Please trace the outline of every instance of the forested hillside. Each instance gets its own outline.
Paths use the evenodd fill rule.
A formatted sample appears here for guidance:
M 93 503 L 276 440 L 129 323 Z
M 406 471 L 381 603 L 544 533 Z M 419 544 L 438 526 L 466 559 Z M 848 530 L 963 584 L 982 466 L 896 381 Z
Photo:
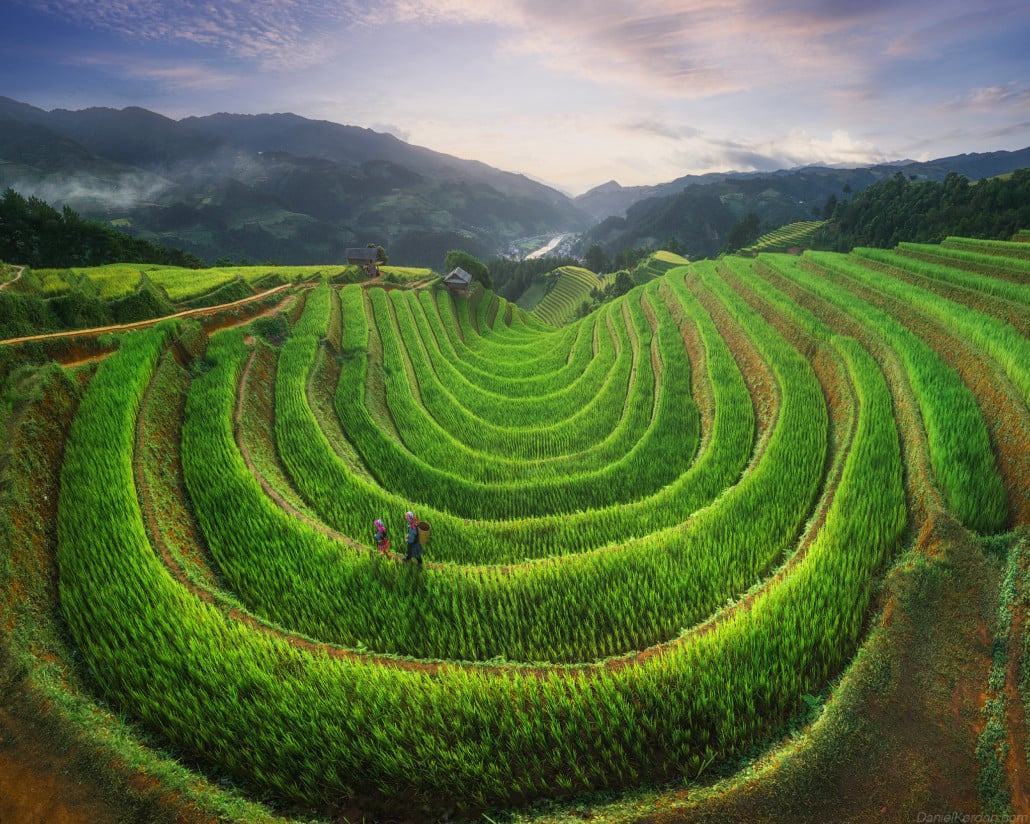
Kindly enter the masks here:
M 162 264 L 198 268 L 204 264 L 196 256 L 129 235 L 95 221 L 83 220 L 77 212 L 67 206 L 60 211 L 38 197 L 25 197 L 8 187 L 0 198 L 0 260 L 10 263 L 39 267 L 92 266 L 130 260 L 142 263 Z
M 951 172 L 943 181 L 913 181 L 899 172 L 891 179 L 862 190 L 851 201 L 839 203 L 820 241 L 822 246 L 837 251 L 846 251 L 856 246 L 892 247 L 902 242 L 939 243 L 950 234 L 987 239 L 1008 239 L 1030 223 L 1030 167 L 1009 174 L 972 183 L 965 177 Z

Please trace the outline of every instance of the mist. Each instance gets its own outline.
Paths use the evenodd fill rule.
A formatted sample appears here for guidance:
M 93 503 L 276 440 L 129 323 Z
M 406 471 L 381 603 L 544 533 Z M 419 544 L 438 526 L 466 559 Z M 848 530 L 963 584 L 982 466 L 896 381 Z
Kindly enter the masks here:
M 50 177 L 40 180 L 33 180 L 23 177 L 8 180 L 0 171 L 0 187 L 9 187 L 26 197 L 35 196 L 59 209 L 66 205 L 77 210 L 93 212 L 128 211 L 143 205 L 155 203 L 160 196 L 176 185 L 160 176 L 143 173 L 130 173 L 102 178 L 86 173 L 78 173 L 65 177 Z

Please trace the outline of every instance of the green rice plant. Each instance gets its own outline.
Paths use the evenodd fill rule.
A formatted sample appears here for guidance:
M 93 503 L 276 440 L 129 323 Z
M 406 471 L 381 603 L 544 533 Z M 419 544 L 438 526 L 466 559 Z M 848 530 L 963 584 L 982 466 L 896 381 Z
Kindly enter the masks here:
M 380 330 L 387 325 L 396 328 L 409 352 L 417 348 L 426 353 L 422 364 L 430 370 L 428 377 L 444 386 L 476 420 L 503 426 L 507 429 L 534 428 L 566 419 L 568 409 L 575 409 L 582 415 L 584 407 L 599 406 L 589 412 L 595 415 L 606 413 L 596 399 L 607 380 L 616 359 L 613 351 L 607 347 L 591 360 L 585 361 L 583 370 L 570 380 L 546 393 L 520 394 L 518 384 L 512 385 L 507 393 L 493 392 L 479 388 L 462 374 L 462 370 L 445 357 L 434 357 L 436 349 L 426 349 L 421 334 L 423 326 L 415 322 L 403 293 L 381 293 L 375 290 L 369 294 Z M 392 314 L 404 313 L 403 323 L 385 317 L 385 299 L 392 303 Z M 634 353 L 627 350 L 623 354 L 627 363 Z
M 235 590 L 253 584 L 267 588 L 275 604 L 311 618 L 283 624 L 318 638 L 337 617 L 366 648 L 385 647 L 389 634 L 415 648 L 418 635 L 438 636 L 479 656 L 498 651 L 501 636 L 526 635 L 526 649 L 566 648 L 573 661 L 590 660 L 589 650 L 633 650 L 653 642 L 633 629 L 670 614 L 664 653 L 623 667 L 519 668 L 448 665 L 433 671 L 291 645 L 286 639 L 243 623 L 180 588 L 147 544 L 131 474 L 135 413 L 165 339 L 135 337 L 102 364 L 79 409 L 68 450 L 59 505 L 59 556 L 62 605 L 78 647 L 109 701 L 180 751 L 282 799 L 313 805 L 397 792 L 441 813 L 454 805 L 516 803 L 524 792 L 550 792 L 559 778 L 569 790 L 686 778 L 760 744 L 849 660 L 861 634 L 877 572 L 900 544 L 905 523 L 899 442 L 885 380 L 871 356 L 850 339 L 831 337 L 854 385 L 858 420 L 823 527 L 785 578 L 755 594 L 749 609 L 728 610 L 704 633 L 681 632 L 694 620 L 683 607 L 690 600 L 705 617 L 725 603 L 727 574 L 750 555 L 760 571 L 790 547 L 818 486 L 825 444 L 825 407 L 808 364 L 720 280 L 714 265 L 691 273 L 679 269 L 634 297 L 658 322 L 653 334 L 664 381 L 677 353 L 659 302 L 671 299 L 698 328 L 716 401 L 711 445 L 690 471 L 714 460 L 728 433 L 748 424 L 751 404 L 732 389 L 743 385 L 726 345 L 691 290 L 708 288 L 752 337 L 776 376 L 783 402 L 761 462 L 683 528 L 576 558 L 503 570 L 437 567 L 419 572 L 356 552 L 312 531 L 267 500 L 240 458 L 232 433 L 236 389 L 248 352 L 241 329 L 218 333 L 189 394 L 183 449 L 188 488 L 212 551 Z M 284 354 L 283 374 L 308 374 L 308 352 L 324 332 L 322 296 L 315 291 Z M 348 507 L 357 493 L 339 488 L 336 492 Z M 744 588 L 754 580 L 754 568 L 741 571 Z
M 426 463 L 443 465 L 467 478 L 482 481 L 532 479 L 597 469 L 623 457 L 647 435 L 676 430 L 681 453 L 692 455 L 691 437 L 696 434 L 695 411 L 689 397 L 690 370 L 679 341 L 670 341 L 667 334 L 659 358 L 678 360 L 678 367 L 668 370 L 664 390 L 684 395 L 684 402 L 663 408 L 664 414 L 658 418 L 655 407 L 655 377 L 646 361 L 641 362 L 644 368 L 631 370 L 631 382 L 622 405 L 622 416 L 606 435 L 603 417 L 586 417 L 585 429 L 596 434 L 594 443 L 579 452 L 532 460 L 506 458 L 491 452 L 473 449 L 447 432 L 419 401 L 409 380 L 409 370 L 391 369 L 387 375 L 389 405 L 403 443 L 411 453 Z M 414 349 L 407 349 L 412 374 L 428 373 L 431 369 L 415 335 Z M 412 325 L 432 325 L 429 318 L 414 311 Z M 431 396 L 438 388 L 430 382 L 425 391 Z M 557 443 L 559 435 L 555 432 L 550 437 Z M 372 437 L 389 437 L 385 432 Z M 623 346 L 621 339 L 617 339 L 618 348 Z M 646 490 L 638 489 L 635 494 L 640 495 Z M 578 341 L 590 339 L 581 335 Z
M 598 275 L 582 267 L 564 266 L 547 275 L 548 279 L 553 279 L 554 284 L 532 310 L 531 315 L 558 328 L 572 318 L 581 303 L 589 298 L 590 291 L 600 285 Z
M 645 535 L 657 528 L 675 525 L 734 479 L 744 464 L 753 430 L 752 410 L 735 364 L 713 327 L 703 329 L 711 352 L 709 365 L 719 400 L 727 401 L 717 409 L 713 445 L 694 467 L 656 495 L 605 509 L 593 507 L 581 512 L 503 522 L 452 522 L 442 511 L 426 512 L 439 536 L 433 541 L 449 559 L 501 560 L 567 552 L 619 538 Z M 323 460 L 307 472 L 296 466 L 294 475 L 325 520 L 344 532 L 353 527 L 340 505 L 341 495 L 318 490 L 342 490 L 350 483 L 346 473 L 325 450 L 313 450 L 306 454 Z M 689 456 L 692 450 L 690 428 L 696 429 L 685 383 L 689 378 L 689 366 L 683 354 L 669 340 L 666 329 L 667 387 L 661 400 L 660 421 L 675 415 L 688 413 L 675 447 Z M 361 401 L 363 358 L 345 360 L 336 404 L 342 417 L 364 415 L 364 405 Z M 345 325 L 344 353 L 364 351 L 367 329 L 361 326 L 362 315 L 352 308 L 344 313 L 353 319 Z M 281 424 L 284 438 L 295 437 L 312 443 L 321 436 L 313 429 L 309 435 L 301 434 L 312 420 L 306 415 Z M 343 290 L 343 303 L 361 303 L 357 290 Z M 343 377 L 351 367 L 359 372 L 350 384 Z M 475 544 L 462 537 L 471 532 L 477 535 Z M 319 479 L 336 479 L 323 486 Z M 648 374 L 641 369 L 637 379 Z M 695 304 L 692 310 L 704 314 Z M 384 507 L 399 505 L 385 502 Z
M 64 294 L 71 290 L 76 284 L 78 277 L 73 271 L 66 269 L 33 269 L 32 274 L 39 282 L 39 287 L 45 297 L 52 297 Z
M 904 363 L 920 408 L 935 476 L 949 506 L 963 523 L 981 532 L 995 531 L 1003 525 L 1007 516 L 1004 487 L 996 467 L 985 425 L 971 393 L 954 370 L 947 366 L 928 345 L 891 316 L 867 303 L 825 275 L 821 277 L 798 265 L 794 259 L 764 254 L 759 258 L 780 273 L 853 316 L 898 353 Z M 871 271 L 841 255 L 826 253 L 806 252 L 802 260 L 811 262 L 825 272 L 860 279 Z
M 999 278 L 990 277 L 980 273 L 975 274 L 952 266 L 952 259 L 947 257 L 938 258 L 924 250 L 936 250 L 940 247 L 915 244 L 901 244 L 897 252 L 870 248 L 855 248 L 852 253 L 857 257 L 940 281 L 1005 299 L 1030 309 L 1030 286 Z M 975 266 L 984 267 L 987 262 L 999 260 L 987 255 L 968 255 L 966 259 L 955 262 L 966 263 L 969 257 L 975 258 Z M 1030 280 L 1030 259 L 1024 263 L 1028 280 Z M 908 255 L 916 253 L 920 257 L 912 257 Z M 951 252 L 956 255 L 968 253 Z M 995 266 L 995 271 L 1003 267 Z
M 257 492 L 252 478 L 233 489 L 234 512 L 214 511 L 228 478 L 246 474 L 239 456 L 231 447 L 231 398 L 223 402 L 221 415 L 209 399 L 203 403 L 209 414 L 186 420 L 184 451 L 204 455 L 204 463 L 186 461 L 187 481 L 212 550 L 237 594 L 261 615 L 325 640 L 414 656 L 457 659 L 582 660 L 651 644 L 694 622 L 729 595 L 747 588 L 794 540 L 806 516 L 822 471 L 826 421 L 820 391 L 808 364 L 765 325 L 760 339 L 788 398 L 766 446 L 765 458 L 713 507 L 696 514 L 692 520 L 604 553 L 591 553 L 555 563 L 532 564 L 508 569 L 441 567 L 413 590 L 390 583 L 399 572 L 395 566 L 386 570 L 366 555 L 352 555 L 284 513 Z M 309 470 L 303 491 L 309 496 L 322 478 L 326 508 L 336 501 L 337 518 L 360 513 L 360 523 L 369 524 L 392 500 L 343 472 L 334 476 Z M 304 457 L 330 454 L 305 432 L 302 413 L 276 429 L 288 468 L 297 479 L 305 469 Z M 436 628 L 431 638 L 406 625 L 390 626 L 385 616 L 409 612 L 412 606 Z M 755 324 L 761 320 L 727 295 L 733 310 Z M 434 531 L 448 527 L 447 512 L 431 513 Z M 469 637 L 468 626 L 482 627 L 485 647 Z M 239 369 L 240 351 L 227 363 L 225 375 Z M 357 596 L 365 607 L 359 615 L 345 606 Z M 293 336 L 290 351 L 302 351 L 301 344 L 311 336 Z M 280 368 L 277 396 L 291 383 Z M 212 370 L 199 381 L 214 382 L 223 370 Z M 393 498 L 392 511 L 403 511 L 404 502 Z M 501 521 L 500 529 L 519 525 Z M 468 605 L 480 613 L 469 618 Z
M 496 381 L 511 378 L 525 380 L 537 377 L 544 378 L 562 370 L 568 366 L 570 348 L 575 340 L 594 327 L 597 321 L 593 319 L 587 324 L 578 324 L 558 330 L 551 327 L 537 331 L 535 350 L 527 353 L 524 349 L 510 349 L 506 347 L 485 347 L 477 332 L 467 325 L 467 311 L 461 312 L 463 302 L 455 300 L 443 290 L 435 294 L 436 314 L 443 334 L 438 337 L 438 346 L 443 350 L 452 350 L 464 366 L 492 375 Z M 423 293 L 420 297 L 428 317 L 434 314 L 426 302 L 433 297 Z M 588 339 L 588 345 L 593 345 L 593 339 Z
M 566 343 L 556 343 L 551 335 L 546 338 L 526 326 L 524 340 L 535 340 L 538 350 L 545 351 L 556 346 L 565 345 L 569 353 L 563 362 L 547 370 L 529 369 L 524 351 L 519 350 L 517 357 L 509 358 L 507 350 L 499 356 L 487 359 L 454 341 L 448 332 L 441 314 L 441 307 L 430 293 L 423 291 L 404 294 L 412 318 L 429 362 L 434 363 L 444 360 L 460 371 L 463 379 L 480 388 L 495 394 L 510 394 L 516 397 L 549 394 L 566 387 L 584 372 L 600 346 L 597 337 L 597 317 L 574 327 L 575 335 Z M 506 374 L 498 374 L 497 367 L 506 367 Z M 515 374 L 515 369 L 520 369 L 524 374 Z M 398 312 L 404 309 L 398 304 Z
M 932 317 L 945 328 L 951 329 L 973 342 L 998 363 L 1030 406 L 1030 342 L 1008 323 L 916 286 L 890 278 L 863 266 L 850 270 L 856 278 L 900 300 L 906 301 Z
M 741 254 L 755 254 L 759 252 L 785 252 L 792 247 L 806 247 L 810 246 L 815 234 L 825 225 L 826 221 L 798 221 L 793 223 L 780 227 L 760 237 L 751 245 L 741 250 Z
M 943 249 L 953 249 L 997 256 L 1021 259 L 1030 259 L 1030 251 L 1025 244 L 1017 241 L 988 240 L 949 236 L 940 244 Z
M 410 384 L 417 389 L 422 404 L 430 415 L 455 438 L 477 451 L 510 458 L 533 459 L 553 457 L 583 450 L 597 442 L 600 433 L 609 433 L 621 416 L 628 379 L 635 360 L 628 324 L 613 321 L 605 328 L 611 336 L 601 348 L 603 356 L 598 359 L 599 369 L 607 365 L 614 367 L 600 376 L 604 382 L 601 391 L 590 398 L 582 397 L 577 403 L 589 403 L 588 407 L 578 408 L 557 423 L 518 426 L 520 421 L 513 415 L 509 417 L 510 425 L 503 424 L 505 405 L 503 395 L 492 396 L 497 408 L 494 415 L 501 423 L 485 420 L 467 409 L 462 401 L 461 386 L 447 385 L 438 378 L 413 331 L 406 332 L 410 346 L 405 349 L 391 305 L 374 291 L 369 297 L 373 311 L 373 319 L 383 344 L 386 368 L 408 371 Z M 603 411 L 594 417 L 589 413 L 596 408 Z M 409 369 L 405 363 L 405 356 L 413 363 Z M 481 395 L 480 404 L 485 404 L 487 397 Z
M 901 242 L 895 249 L 896 253 L 909 257 L 914 257 L 942 264 L 952 268 L 958 268 L 990 275 L 1001 272 L 1017 277 L 1030 275 L 1030 259 L 992 254 L 946 247 L 938 244 L 932 244 Z
M 150 267 L 132 263 L 117 263 L 94 267 L 77 267 L 69 270 L 79 276 L 85 275 L 99 287 L 99 296 L 105 300 L 124 296 L 130 294 L 140 286 L 143 270 L 147 271 L 149 276 L 159 267 Z

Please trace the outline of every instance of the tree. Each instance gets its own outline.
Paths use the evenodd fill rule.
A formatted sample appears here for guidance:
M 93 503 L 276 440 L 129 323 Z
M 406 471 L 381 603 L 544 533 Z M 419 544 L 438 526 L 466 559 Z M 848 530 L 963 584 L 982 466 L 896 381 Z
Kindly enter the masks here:
M 635 286 L 630 274 L 624 270 L 617 273 L 613 286 L 613 296 L 618 297 L 626 294 Z
M 60 212 L 36 196 L 26 198 L 9 187 L 0 197 L 0 259 L 37 268 L 62 268 L 76 266 L 93 266 L 111 262 L 128 261 L 176 265 L 199 269 L 203 263 L 195 256 L 126 234 L 98 222 L 84 220 L 67 205 Z
M 729 232 L 724 249 L 725 253 L 732 253 L 754 242 L 760 235 L 760 220 L 756 212 L 750 212 L 747 216 L 736 223 Z
M 599 244 L 594 244 L 589 247 L 584 256 L 584 263 L 586 268 L 598 274 L 603 273 L 609 269 L 609 264 L 607 255 Z
M 683 245 L 675 235 L 672 235 L 667 241 L 664 246 L 665 250 L 671 253 L 683 256 L 685 252 Z
M 625 268 L 632 269 L 642 260 L 646 257 L 646 251 L 630 247 L 624 251 Z
M 372 243 L 366 244 L 366 248 L 376 248 L 376 260 L 379 265 L 385 265 L 387 262 L 387 254 L 383 246 Z
M 468 272 L 473 278 L 487 289 L 492 289 L 492 282 L 487 265 L 467 252 L 457 249 L 448 251 L 445 257 L 444 270 L 448 273 L 458 266 Z

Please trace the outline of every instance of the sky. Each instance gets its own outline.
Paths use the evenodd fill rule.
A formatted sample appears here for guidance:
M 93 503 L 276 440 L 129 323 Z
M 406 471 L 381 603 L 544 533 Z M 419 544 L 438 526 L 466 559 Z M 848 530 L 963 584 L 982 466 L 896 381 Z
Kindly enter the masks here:
M 414 144 L 527 175 L 574 195 L 613 179 L 624 185 L 648 185 L 710 171 L 764 171 L 810 164 L 858 164 L 1030 147 L 1030 4 L 1025 0 L 636 0 L 30 0 L 1 0 L 0 5 L 0 94 L 44 109 L 140 106 L 176 119 L 206 114 L 285 112 L 388 132 Z

